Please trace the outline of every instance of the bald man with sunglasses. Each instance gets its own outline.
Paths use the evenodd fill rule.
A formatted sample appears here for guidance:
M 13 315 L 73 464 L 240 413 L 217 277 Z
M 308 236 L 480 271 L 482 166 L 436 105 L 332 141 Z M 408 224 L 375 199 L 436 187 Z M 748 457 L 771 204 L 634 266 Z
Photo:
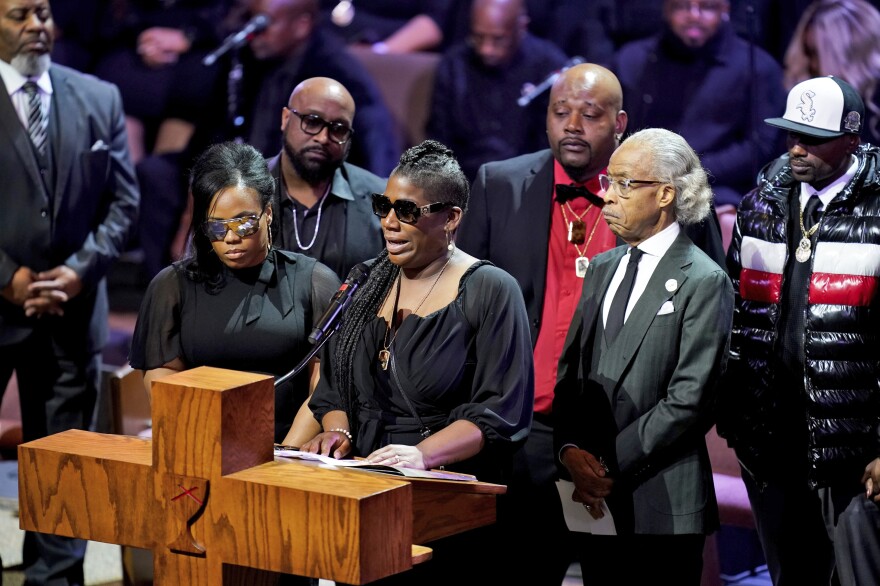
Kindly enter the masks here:
M 342 84 L 330 78 L 316 77 L 305 80 L 296 86 L 281 114 L 282 148 L 280 154 L 267 161 L 277 184 L 273 207 L 277 210 L 272 226 L 275 242 L 280 248 L 304 254 L 320 261 L 329 267 L 343 280 L 355 264 L 376 256 L 383 246 L 380 224 L 372 212 L 370 195 L 384 190 L 385 180 L 364 169 L 345 162 L 356 135 L 353 130 L 356 106 L 353 97 Z

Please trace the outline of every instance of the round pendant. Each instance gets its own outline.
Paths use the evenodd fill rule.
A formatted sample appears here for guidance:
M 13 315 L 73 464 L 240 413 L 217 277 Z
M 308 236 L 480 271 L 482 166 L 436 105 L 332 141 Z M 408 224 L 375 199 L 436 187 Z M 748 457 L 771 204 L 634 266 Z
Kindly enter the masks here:
M 340 27 L 345 27 L 351 24 L 355 14 L 355 10 L 351 1 L 349 0 L 342 0 L 331 10 L 331 21 L 336 25 Z
M 811 255 L 811 246 L 810 241 L 806 238 L 802 238 L 796 251 L 795 256 L 797 261 L 803 263 L 808 261 Z

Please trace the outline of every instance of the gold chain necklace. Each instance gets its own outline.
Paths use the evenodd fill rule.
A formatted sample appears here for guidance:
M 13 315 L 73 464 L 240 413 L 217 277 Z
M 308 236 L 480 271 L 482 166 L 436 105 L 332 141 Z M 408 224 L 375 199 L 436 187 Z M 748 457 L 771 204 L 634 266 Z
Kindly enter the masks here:
M 806 206 L 800 211 L 800 227 L 802 231 L 802 238 L 799 243 L 797 250 L 795 252 L 796 261 L 803 263 L 808 261 L 811 255 L 811 241 L 810 239 L 819 227 L 820 221 L 817 221 L 808 231 L 805 227 L 804 218 L 804 213 Z M 821 220 L 821 215 L 819 219 Z
M 401 285 L 401 275 L 398 275 L 396 282 L 396 291 L 391 322 L 386 330 L 383 340 L 383 348 L 379 351 L 378 356 L 379 363 L 382 370 L 387 370 L 391 354 L 390 348 L 399 333 L 399 327 L 395 329 L 394 327 L 397 317 L 399 300 Z M 436 277 L 427 292 L 416 307 L 411 313 L 416 314 L 436 286 L 445 270 L 450 263 L 455 250 L 453 250 L 446 262 L 438 273 Z M 389 342 L 389 334 L 393 329 L 394 332 Z
M 584 222 L 581 220 L 593 206 L 592 204 L 577 218 L 577 222 L 581 227 L 574 226 L 575 222 L 570 222 L 565 211 L 568 201 L 564 206 L 560 206 L 564 220 L 568 226 L 568 239 L 574 246 L 578 256 L 575 260 L 575 268 L 576 276 L 584 279 L 589 265 L 589 259 L 585 254 L 593 238 L 598 224 L 602 217 L 601 213 L 597 215 L 596 219 L 582 251 L 578 247 L 578 242 L 572 237 L 574 232 L 579 229 L 580 233 L 580 238 L 579 242 L 584 242 L 584 236 L 586 231 Z M 569 206 L 569 211 L 574 215 L 573 211 Z

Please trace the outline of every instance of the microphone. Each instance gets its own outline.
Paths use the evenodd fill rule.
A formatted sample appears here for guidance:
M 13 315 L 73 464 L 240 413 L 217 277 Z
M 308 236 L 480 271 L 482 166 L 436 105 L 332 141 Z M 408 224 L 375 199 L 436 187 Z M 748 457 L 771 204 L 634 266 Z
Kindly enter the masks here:
M 230 50 L 238 48 L 248 42 L 252 36 L 257 34 L 267 28 L 271 22 L 270 18 L 264 14 L 257 14 L 239 31 L 228 36 L 218 48 L 203 58 L 202 63 L 205 66 L 211 66 L 223 55 Z
M 535 99 L 545 91 L 549 89 L 562 73 L 572 67 L 585 62 L 584 58 L 579 56 L 575 56 L 566 61 L 562 68 L 553 72 L 537 85 L 527 89 L 525 85 L 522 96 L 517 100 L 517 104 L 522 107 L 526 107 Z
M 308 341 L 312 344 L 318 344 L 323 339 L 333 333 L 339 325 L 341 317 L 351 302 L 356 292 L 369 276 L 370 267 L 362 262 L 352 268 L 346 279 L 331 299 L 330 304 L 309 336 Z

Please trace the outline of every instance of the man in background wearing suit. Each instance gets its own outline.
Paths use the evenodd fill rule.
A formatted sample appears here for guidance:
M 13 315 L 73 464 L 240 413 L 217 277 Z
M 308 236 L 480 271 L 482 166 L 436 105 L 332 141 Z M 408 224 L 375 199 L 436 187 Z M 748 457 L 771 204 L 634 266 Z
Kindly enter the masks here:
M 352 130 L 355 114 L 355 102 L 348 90 L 337 81 L 323 76 L 304 80 L 293 89 L 287 106 L 281 111 L 282 151 L 267 162 L 277 182 L 272 230 L 276 246 L 310 256 L 330 267 L 343 281 L 354 265 L 377 255 L 384 243 L 378 218 L 373 214 L 371 194 L 384 192 L 385 180 L 362 168 L 345 162 L 353 141 L 358 139 Z
M 559 358 L 580 294 L 587 268 L 592 257 L 616 246 L 617 240 L 602 218 L 602 191 L 598 181 L 627 126 L 627 114 L 622 109 L 623 96 L 620 84 L 612 72 L 595 64 L 581 64 L 566 70 L 552 86 L 546 121 L 549 149 L 481 166 L 472 189 L 468 211 L 459 231 L 458 246 L 479 258 L 489 260 L 518 279 L 527 308 L 534 352 L 535 372 L 535 399 L 533 423 L 525 445 L 516 453 L 514 473 L 498 506 L 499 534 L 507 540 L 501 551 L 526 566 L 535 586 L 559 586 L 573 558 L 555 484 L 557 474 L 550 414 Z M 690 238 L 723 267 L 724 257 L 720 231 L 715 219 L 688 227 Z M 514 581 L 523 570 L 520 566 L 508 578 Z
M 137 212 L 139 193 L 128 151 L 121 100 L 116 87 L 50 62 L 54 26 L 48 0 L 0 0 L 0 74 L 6 91 L 0 97 L 0 166 L 3 182 L 0 195 L 0 287 L 0 395 L 15 370 L 17 377 L 25 442 L 72 428 L 89 428 L 100 382 L 100 353 L 106 340 L 108 307 L 105 275 L 124 247 Z M 84 541 L 28 532 L 25 538 L 24 562 L 27 584 L 83 584 Z
M 710 213 L 711 191 L 697 155 L 681 136 L 664 129 L 648 129 L 630 136 L 611 157 L 607 174 L 601 176 L 606 203 L 602 212 L 611 230 L 627 244 L 593 258 L 584 281 L 583 292 L 563 349 L 553 404 L 555 452 L 574 483 L 573 501 L 580 502 L 594 518 L 601 518 L 605 499 L 617 529 L 614 536 L 591 536 L 588 546 L 578 548 L 585 580 L 596 584 L 661 582 L 700 585 L 705 535 L 717 529 L 718 517 L 711 467 L 704 436 L 710 428 L 715 389 L 726 362 L 733 311 L 733 289 L 725 271 L 688 239 L 681 226 L 701 221 Z

